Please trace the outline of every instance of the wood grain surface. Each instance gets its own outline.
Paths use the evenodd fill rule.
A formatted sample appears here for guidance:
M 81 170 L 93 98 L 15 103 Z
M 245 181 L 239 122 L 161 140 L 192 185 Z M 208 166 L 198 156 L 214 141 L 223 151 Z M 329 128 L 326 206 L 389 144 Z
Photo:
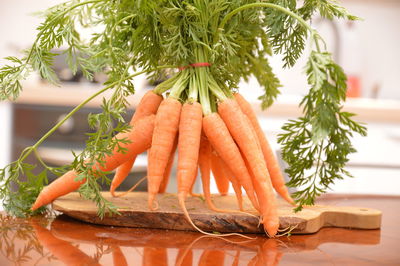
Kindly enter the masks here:
M 162 194 L 158 196 L 159 209 L 155 211 L 147 210 L 147 192 L 133 192 L 121 198 L 112 198 L 108 192 L 103 192 L 104 197 L 116 205 L 121 215 L 107 216 L 101 219 L 97 216 L 97 209 L 94 203 L 81 198 L 78 193 L 71 193 L 60 198 L 53 202 L 53 208 L 69 216 L 82 221 L 95 224 L 115 226 L 195 231 L 188 222 L 179 207 L 176 195 L 172 194 Z M 381 227 L 381 211 L 369 208 L 340 206 L 326 206 L 318 205 L 306 207 L 300 212 L 294 213 L 293 207 L 282 201 L 278 201 L 279 205 L 280 229 L 291 229 L 293 234 L 307 234 L 314 233 L 324 227 L 335 227 L 365 229 L 376 229 Z M 188 211 L 195 224 L 206 231 L 250 233 L 263 233 L 262 225 L 260 226 L 255 212 L 251 208 L 249 202 L 246 197 L 244 206 L 252 215 L 241 213 L 217 213 L 208 209 L 204 201 L 198 197 L 189 197 L 186 201 Z M 216 206 L 228 209 L 237 209 L 235 196 L 220 196 L 214 195 L 213 200 Z

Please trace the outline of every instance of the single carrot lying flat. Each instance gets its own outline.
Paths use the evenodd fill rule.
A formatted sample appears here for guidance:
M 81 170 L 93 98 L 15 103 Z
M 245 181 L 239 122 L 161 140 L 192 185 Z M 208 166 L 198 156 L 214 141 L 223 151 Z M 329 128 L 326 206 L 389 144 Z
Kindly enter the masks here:
M 294 204 L 294 201 L 291 197 L 285 184 L 281 169 L 272 149 L 260 125 L 256 115 L 252 107 L 241 94 L 235 92 L 234 96 L 242 111 L 249 119 L 254 129 L 260 143 L 264 158 L 266 162 L 269 174 L 274 188 L 279 194 L 284 199 L 291 204 Z
M 149 148 L 151 144 L 151 137 L 154 129 L 155 117 L 153 114 L 137 121 L 136 125 L 128 132 L 116 134 L 115 138 L 120 139 L 126 138 L 131 141 L 128 143 L 121 143 L 121 147 L 126 149 L 127 153 L 120 152 L 116 147 L 111 155 L 105 156 L 103 165 L 97 163 L 92 167 L 96 170 L 106 171 L 111 171 L 132 157 L 132 154 L 138 154 L 143 152 Z M 66 173 L 62 176 L 58 178 L 42 190 L 31 209 L 35 210 L 54 201 L 55 199 L 78 189 L 86 180 L 76 181 L 78 174 L 76 171 L 72 170 Z

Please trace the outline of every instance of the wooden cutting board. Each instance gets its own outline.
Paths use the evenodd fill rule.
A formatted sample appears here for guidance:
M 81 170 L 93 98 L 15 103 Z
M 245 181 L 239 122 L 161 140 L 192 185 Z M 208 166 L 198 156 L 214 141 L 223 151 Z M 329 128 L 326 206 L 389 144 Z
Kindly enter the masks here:
M 94 203 L 81 198 L 78 193 L 74 192 L 59 198 L 53 202 L 53 208 L 69 216 L 82 221 L 95 224 L 114 226 L 166 229 L 175 230 L 185 230 L 194 231 L 193 227 L 188 223 L 180 209 L 177 198 L 175 194 L 162 194 L 158 196 L 159 209 L 155 212 L 147 209 L 147 192 L 132 192 L 120 198 L 112 198 L 108 192 L 103 192 L 103 196 L 117 206 L 121 215 L 107 216 L 101 219 L 97 216 L 97 209 Z M 381 225 L 381 211 L 375 209 L 355 207 L 331 206 L 324 206 L 318 205 L 306 207 L 300 212 L 294 213 L 292 207 L 284 201 L 278 201 L 278 211 L 281 229 L 291 229 L 293 234 L 305 234 L 314 233 L 324 227 L 338 227 L 360 229 L 378 229 Z M 258 217 L 241 213 L 217 213 L 208 209 L 203 199 L 199 197 L 188 197 L 186 205 L 192 219 L 197 226 L 206 231 L 223 232 L 256 233 L 264 233 L 263 229 L 258 222 Z M 236 197 L 232 196 L 221 196 L 213 195 L 213 201 L 217 207 L 233 210 L 237 209 Z M 250 211 L 251 207 L 249 202 L 245 197 L 244 207 Z

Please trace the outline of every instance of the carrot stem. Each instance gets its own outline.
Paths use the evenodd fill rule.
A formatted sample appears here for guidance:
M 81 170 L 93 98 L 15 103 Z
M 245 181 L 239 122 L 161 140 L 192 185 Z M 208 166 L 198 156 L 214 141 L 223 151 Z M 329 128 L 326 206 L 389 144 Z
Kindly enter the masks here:
M 194 75 L 195 71 L 193 70 L 192 69 L 191 74 L 189 84 L 189 92 L 187 101 L 190 103 L 197 102 L 198 96 L 199 91 L 198 84 L 196 77 L 196 75 Z
M 171 90 L 169 97 L 173 98 L 174 99 L 179 100 L 182 93 L 186 88 L 188 84 L 189 78 L 189 70 L 185 69 L 186 70 L 183 70 L 179 73 L 178 74 L 177 80 L 172 87 Z
M 160 95 L 170 89 L 177 80 L 179 77 L 179 73 L 170 78 L 157 85 L 156 88 L 154 88 L 153 92 L 159 95 Z
M 216 96 L 218 100 L 223 101 L 228 98 L 225 96 L 224 92 L 223 92 L 218 84 L 212 76 L 210 76 L 209 79 L 209 88 L 212 93 Z
M 212 110 L 210 103 L 210 97 L 208 89 L 209 77 L 211 76 L 207 67 L 200 67 L 198 68 L 194 68 L 194 73 L 195 77 L 194 80 L 196 81 L 199 93 L 199 100 L 202 106 L 203 114 L 206 115 L 211 114 Z M 206 52 L 203 48 L 196 48 L 194 51 L 195 56 L 195 60 L 198 62 L 209 62 L 209 59 Z

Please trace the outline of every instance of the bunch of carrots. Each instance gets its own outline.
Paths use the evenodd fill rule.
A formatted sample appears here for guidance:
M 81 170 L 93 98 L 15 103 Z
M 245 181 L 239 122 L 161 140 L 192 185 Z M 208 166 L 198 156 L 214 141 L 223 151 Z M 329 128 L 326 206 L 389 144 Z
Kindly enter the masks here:
M 111 194 L 116 197 L 115 191 L 129 173 L 138 155 L 148 150 L 148 208 L 155 211 L 158 207 L 156 195 L 165 191 L 170 175 L 176 148 L 178 152 L 177 177 L 179 203 L 187 219 L 197 230 L 201 231 L 191 220 L 184 201 L 191 192 L 199 169 L 205 199 L 209 208 L 218 212 L 228 212 L 233 210 L 218 209 L 212 203 L 210 189 L 210 172 L 214 175 L 216 183 L 221 194 L 226 194 L 230 182 L 234 189 L 240 211 L 246 211 L 243 209 L 242 186 L 254 208 L 259 214 L 266 233 L 271 237 L 277 234 L 279 226 L 276 200 L 273 189 L 290 204 L 295 204 L 285 186 L 283 177 L 277 161 L 252 108 L 243 96 L 217 83 L 209 71 L 209 63 L 201 62 L 183 68 L 174 76 L 145 94 L 138 106 L 130 122 L 130 131 L 117 134 L 114 138 L 130 140 L 123 143 L 104 159 L 104 163 L 91 166 L 95 169 L 108 172 L 117 169 L 110 188 Z M 43 189 L 31 209 L 34 210 L 51 202 L 61 196 L 78 189 L 86 180 L 75 181 L 78 174 L 75 170 L 71 170 Z
M 313 204 L 315 197 L 326 191 L 333 182 L 349 174 L 344 169 L 349 154 L 355 151 L 349 140 L 353 133 L 366 134 L 366 128 L 352 120 L 353 113 L 343 112 L 341 107 L 346 95 L 346 77 L 341 67 L 334 62 L 321 37 L 309 24 L 314 14 L 330 19 L 337 18 L 358 19 L 334 1 L 319 1 L 317 6 L 310 1 L 189 0 L 185 1 L 165 0 L 128 1 L 82 0 L 60 4 L 45 12 L 46 19 L 40 26 L 35 41 L 23 58 L 7 57 L 8 64 L 0 69 L 0 100 L 16 99 L 22 90 L 21 82 L 32 71 L 38 71 L 43 78 L 53 83 L 58 83 L 51 66 L 55 55 L 52 50 L 66 46 L 67 62 L 73 73 L 79 68 L 91 78 L 90 73 L 104 70 L 109 77 L 103 88 L 77 106 L 63 119 L 33 145 L 25 149 L 19 158 L 0 170 L 0 199 L 9 212 L 25 215 L 38 192 L 42 189 L 31 209 L 36 210 L 60 197 L 81 187 L 81 195 L 96 202 L 101 217 L 106 211 L 115 212 L 115 207 L 102 196 L 96 180 L 103 180 L 110 171 L 117 170 L 110 189 L 113 196 L 118 196 L 115 191 L 125 178 L 135 162 L 136 156 L 148 150 L 148 209 L 158 209 L 156 195 L 166 191 L 176 148 L 178 152 L 177 180 L 179 204 L 191 225 L 201 231 L 191 220 L 185 205 L 185 198 L 193 196 L 192 187 L 199 171 L 202 180 L 204 196 L 209 209 L 221 212 L 234 211 L 215 207 L 211 199 L 210 178 L 212 172 L 221 194 L 226 194 L 230 182 L 237 196 L 239 212 L 254 213 L 243 208 L 242 188 L 260 218 L 266 233 L 273 238 L 278 232 L 279 222 L 274 190 L 289 203 L 295 205 L 286 188 L 276 159 L 250 105 L 235 89 L 241 80 L 255 77 L 265 92 L 259 98 L 265 108 L 271 105 L 279 93 L 280 83 L 269 62 L 269 57 L 276 53 L 282 55 L 284 67 L 292 67 L 303 53 L 307 39 L 311 40 L 310 51 L 305 70 L 310 90 L 300 103 L 304 113 L 300 118 L 287 123 L 279 140 L 282 145 L 284 159 L 288 162 L 291 186 L 306 186 L 294 195 L 299 206 Z M 102 116 L 92 116 L 89 124 L 100 129 L 89 138 L 85 151 L 74 159 L 73 168 L 42 190 L 46 173 L 21 182 L 20 175 L 30 173 L 35 166 L 24 162 L 29 155 L 35 154 L 48 171 L 57 174 L 66 168 L 53 169 L 40 160 L 36 150 L 58 127 L 89 101 L 107 90 L 114 90 L 109 100 L 104 99 Z M 153 77 L 172 76 L 144 96 L 131 120 L 129 130 L 120 132 L 109 127 L 113 119 L 121 121 L 123 110 L 127 107 L 126 96 L 135 93 L 131 78 L 146 72 Z M 93 29 L 90 39 L 81 38 L 81 29 Z M 303 174 L 317 164 L 311 179 Z

